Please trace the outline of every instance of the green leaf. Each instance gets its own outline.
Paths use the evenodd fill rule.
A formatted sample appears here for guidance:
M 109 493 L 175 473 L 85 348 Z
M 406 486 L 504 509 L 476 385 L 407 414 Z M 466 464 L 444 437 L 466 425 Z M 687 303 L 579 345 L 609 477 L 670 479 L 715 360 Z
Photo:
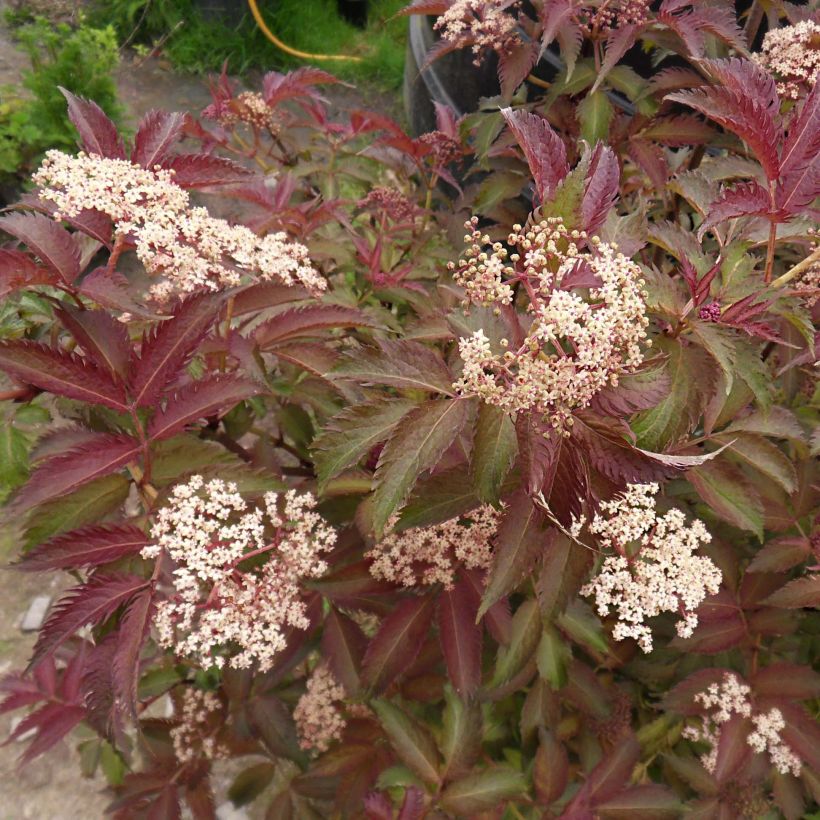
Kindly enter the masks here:
M 481 503 L 476 493 L 472 482 L 462 466 L 436 474 L 418 482 L 414 492 L 401 514 L 397 528 L 403 530 L 408 528 L 426 526 L 464 515 Z
M 670 445 L 676 442 L 692 429 L 701 412 L 701 403 L 708 394 L 713 380 L 713 371 L 709 359 L 701 348 L 693 346 L 685 347 L 677 340 L 657 339 L 657 347 L 668 356 L 666 366 L 670 381 L 668 394 L 655 407 L 640 414 L 632 425 L 640 447 L 653 452 L 662 452 Z
M 40 505 L 31 510 L 28 517 L 28 525 L 25 532 L 26 549 L 30 549 L 56 534 L 79 527 L 85 524 L 99 521 L 122 505 L 128 496 L 130 481 L 122 475 L 115 474 L 98 479 L 63 497 Z
M 238 774 L 228 789 L 228 796 L 234 806 L 239 807 L 250 803 L 263 793 L 273 780 L 276 773 L 276 766 L 272 763 L 263 762 L 249 767 Z
M 389 401 L 382 400 L 377 403 L 354 406 L 346 409 L 329 420 L 323 431 L 313 442 L 311 449 L 321 492 L 329 480 L 367 455 L 373 447 L 387 439 L 401 418 L 415 405 L 411 402 L 403 400 Z
M 754 532 L 761 541 L 763 537 L 763 516 L 761 502 L 756 492 L 737 468 L 723 460 L 717 460 L 708 462 L 687 472 L 687 477 L 702 499 L 718 517 L 741 529 Z
M 761 436 L 741 433 L 740 434 L 715 436 L 713 440 L 730 445 L 727 452 L 750 466 L 763 475 L 771 479 L 781 486 L 787 494 L 791 494 L 797 487 L 797 474 L 793 463 L 776 445 Z
M 516 612 L 512 620 L 511 639 L 508 646 L 499 648 L 495 670 L 489 688 L 495 688 L 507 682 L 520 672 L 532 657 L 538 644 L 541 633 L 541 619 L 539 609 L 535 601 L 530 599 L 523 602 Z
M 536 652 L 536 658 L 538 670 L 541 677 L 548 682 L 553 690 L 561 689 L 567 682 L 567 665 L 572 656 L 571 650 L 567 641 L 552 626 L 545 626 L 542 632 Z
M 404 503 L 407 496 L 421 475 L 434 467 L 459 434 L 467 420 L 470 407 L 469 402 L 462 399 L 430 401 L 417 407 L 406 415 L 403 422 L 388 441 L 381 453 L 375 476 L 376 488 L 372 497 L 373 527 L 380 534 L 391 517 Z
M 526 784 L 524 776 L 519 772 L 499 767 L 475 773 L 453 783 L 444 790 L 440 800 L 440 805 L 444 810 L 460 816 L 469 816 L 487 810 L 500 808 L 506 800 L 517 797 L 525 792 Z
M 655 784 L 645 784 L 626 789 L 603 803 L 596 805 L 596 814 L 604 820 L 622 818 L 626 820 L 673 820 L 681 816 L 683 805 L 675 794 L 667 787 Z
M 360 348 L 348 354 L 331 375 L 337 378 L 354 380 L 361 384 L 380 384 L 405 389 L 421 390 L 453 396 L 453 376 L 438 352 L 420 343 L 412 341 L 381 341 L 378 348 Z
M 591 145 L 595 145 L 598 141 L 608 143 L 610 123 L 613 115 L 613 109 L 607 93 L 603 91 L 597 91 L 584 97 L 577 107 L 576 114 L 580 123 L 581 137 Z
M 446 686 L 444 691 L 445 697 L 445 705 L 443 715 L 443 726 L 440 747 L 445 760 L 444 779 L 448 780 L 467 773 L 480 755 L 482 747 L 482 718 L 480 706 L 474 700 L 464 701 L 454 691 L 451 686 Z
M 209 468 L 221 468 L 227 465 L 239 465 L 241 460 L 218 443 L 204 440 L 190 434 L 184 434 L 166 440 L 154 443 L 151 448 L 152 454 L 152 482 L 158 489 L 178 482 L 180 478 L 203 471 Z
M 524 490 L 519 490 L 512 498 L 507 506 L 495 540 L 495 559 L 478 613 L 480 619 L 495 602 L 514 589 L 535 565 L 535 557 L 548 540 L 548 533 L 544 530 L 545 520 L 543 513 L 537 508 Z
M 24 483 L 28 475 L 29 469 L 29 438 L 7 420 L 0 427 L 0 501 L 10 492 Z
M 768 411 L 772 404 L 772 393 L 773 379 L 766 362 L 762 359 L 758 348 L 746 342 L 742 342 L 737 345 L 736 352 L 736 376 L 742 380 L 753 393 L 758 404 L 764 411 Z
M 694 335 L 703 348 L 705 348 L 720 366 L 725 376 L 723 383 L 726 396 L 731 392 L 734 379 L 737 352 L 735 342 L 735 333 L 730 329 L 715 323 L 695 320 L 690 323 Z
M 440 781 L 439 769 L 441 761 L 433 737 L 425 727 L 395 705 L 385 700 L 375 700 L 370 702 L 396 754 L 409 768 L 425 781 L 437 785 Z
M 505 411 L 483 402 L 477 416 L 471 468 L 475 489 L 480 499 L 486 503 L 497 503 L 503 482 L 513 463 L 517 450 L 517 441 L 514 424 Z
M 557 625 L 575 642 L 584 647 L 605 656 L 610 654 L 609 643 L 603 631 L 601 622 L 588 605 L 580 600 L 575 600 L 556 620 Z

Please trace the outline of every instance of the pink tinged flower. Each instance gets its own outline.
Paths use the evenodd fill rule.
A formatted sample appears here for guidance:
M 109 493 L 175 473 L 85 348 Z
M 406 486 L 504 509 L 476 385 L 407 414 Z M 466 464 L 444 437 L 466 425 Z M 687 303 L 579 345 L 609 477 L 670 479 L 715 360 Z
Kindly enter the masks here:
M 698 725 L 684 727 L 683 736 L 690 740 L 707 744 L 709 750 L 701 756 L 701 762 L 708 771 L 714 772 L 717 761 L 717 754 L 722 725 L 735 715 L 746 718 L 750 718 L 755 728 L 746 736 L 747 743 L 755 752 L 768 754 L 771 764 L 782 774 L 799 775 L 803 765 L 800 759 L 782 740 L 780 734 L 785 727 L 785 721 L 779 709 L 773 708 L 768 711 L 754 714 L 750 698 L 750 687 L 737 676 L 727 672 L 720 683 L 713 683 L 705 690 L 695 695 L 694 700 L 705 709 Z
M 771 30 L 764 36 L 761 52 L 754 55 L 754 59 L 777 79 L 777 90 L 781 97 L 794 100 L 798 99 L 814 86 L 820 66 L 820 24 L 809 19 L 793 25 Z
M 568 231 L 559 218 L 542 221 L 525 230 L 516 225 L 505 244 L 493 243 L 477 229 L 477 218 L 467 223 L 467 252 L 457 265 L 450 265 L 456 283 L 464 288 L 467 302 L 500 308 L 513 302 L 513 283 L 521 283 L 527 294 L 532 322 L 523 344 L 512 350 L 507 339 L 501 340 L 503 351 L 493 350 L 483 329 L 458 341 L 464 371 L 453 387 L 463 395 L 474 395 L 511 413 L 537 410 L 556 428 L 564 430 L 572 424 L 572 413 L 587 406 L 603 387 L 617 383 L 619 375 L 633 371 L 643 359 L 648 322 L 641 269 L 608 244 L 577 231 Z M 584 281 L 584 292 L 579 293 L 574 281 Z M 586 252 L 578 249 L 583 242 L 590 247 Z
M 276 654 L 285 647 L 287 630 L 308 628 L 307 608 L 301 593 L 300 578 L 321 576 L 327 568 L 321 554 L 332 549 L 337 533 L 314 511 L 316 502 L 312 495 L 288 491 L 283 500 L 274 493 L 266 493 L 263 507 L 249 507 L 234 485 L 215 479 L 206 484 L 201 476 L 194 476 L 187 484 L 176 485 L 166 506 L 158 510 L 152 533 L 155 542 L 142 550 L 143 558 L 158 558 L 164 551 L 174 563 L 172 587 L 166 600 L 159 603 L 155 620 L 160 645 L 173 649 L 178 655 L 191 658 L 206 666 L 224 666 L 226 655 L 233 668 L 247 668 L 255 664 L 263 671 L 272 667 Z M 244 563 L 252 557 L 264 563 L 257 567 Z
M 449 589 L 453 586 L 458 568 L 463 567 L 470 569 L 488 569 L 492 561 L 491 541 L 497 529 L 500 515 L 493 507 L 486 505 L 464 516 L 426 527 L 412 528 L 388 534 L 365 554 L 371 559 L 370 572 L 374 577 L 407 587 L 440 584 Z
M 658 484 L 629 485 L 624 493 L 603 504 L 589 525 L 589 531 L 595 535 L 603 549 L 614 553 L 606 557 L 596 577 L 581 589 L 581 595 L 594 597 L 598 614 L 608 616 L 613 610 L 618 617 L 612 635 L 617 641 L 631 636 L 645 653 L 653 650 L 652 634 L 646 621 L 664 612 L 673 612 L 682 615 L 675 628 L 681 638 L 691 637 L 698 621 L 695 611 L 709 594 L 717 594 L 722 577 L 721 572 L 708 557 L 695 554 L 700 545 L 710 543 L 711 537 L 700 520 L 688 524 L 681 510 L 674 509 L 661 516 L 656 512 L 654 496 L 659 492 Z M 577 523 L 570 532 L 580 531 Z
M 260 237 L 244 226 L 232 224 L 210 216 L 205 208 L 191 206 L 188 193 L 173 182 L 173 172 L 161 168 L 147 169 L 125 160 L 85 155 L 70 156 L 58 151 L 50 151 L 32 180 L 40 187 L 39 198 L 56 204 L 60 217 L 75 215 L 85 209 L 95 210 L 112 218 L 117 235 L 134 241 L 137 255 L 148 273 L 162 279 L 151 287 L 151 295 L 159 301 L 202 290 L 216 291 L 239 285 L 245 275 L 275 281 L 289 286 L 302 285 L 316 296 L 326 289 L 326 281 L 312 266 L 306 248 L 279 232 Z
M 308 680 L 306 691 L 300 698 L 294 710 L 293 715 L 299 737 L 299 744 L 302 749 L 323 752 L 327 750 L 333 742 L 341 738 L 346 722 L 341 710 L 336 704 L 344 700 L 346 694 L 344 689 L 327 666 L 322 664 L 315 668 Z

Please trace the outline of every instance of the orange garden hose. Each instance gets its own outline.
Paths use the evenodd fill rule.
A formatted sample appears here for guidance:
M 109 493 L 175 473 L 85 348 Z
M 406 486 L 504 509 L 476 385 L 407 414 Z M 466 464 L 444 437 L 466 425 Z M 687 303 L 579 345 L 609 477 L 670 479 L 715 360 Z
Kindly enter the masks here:
M 256 0 L 248 0 L 248 4 L 255 21 L 265 36 L 278 48 L 284 52 L 292 56 L 303 59 L 321 61 L 338 61 L 359 62 L 363 61 L 361 57 L 349 55 L 335 55 L 317 54 L 306 52 L 290 47 L 279 39 L 269 28 L 265 22 L 258 7 Z

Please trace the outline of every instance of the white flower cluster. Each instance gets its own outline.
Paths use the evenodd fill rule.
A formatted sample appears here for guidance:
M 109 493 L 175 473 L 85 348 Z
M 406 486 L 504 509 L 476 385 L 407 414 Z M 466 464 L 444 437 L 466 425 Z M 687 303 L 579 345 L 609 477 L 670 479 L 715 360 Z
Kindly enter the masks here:
M 814 86 L 820 66 L 820 24 L 807 19 L 795 25 L 772 29 L 764 36 L 761 52 L 754 55 L 755 60 L 764 68 L 777 78 L 777 90 L 781 97 L 796 100 Z
M 439 32 L 442 38 L 458 49 L 472 44 L 472 50 L 476 57 L 475 63 L 479 64 L 478 56 L 484 49 L 490 49 L 500 53 L 506 53 L 519 39 L 517 32 L 518 23 L 516 17 L 509 13 L 508 9 L 515 4 L 513 0 L 495 0 L 491 3 L 484 0 L 455 0 L 444 13 L 439 16 L 434 24 L 434 29 Z
M 181 713 L 178 725 L 171 729 L 170 734 L 176 758 L 182 764 L 190 762 L 199 757 L 204 757 L 210 760 L 228 756 L 228 750 L 219 744 L 213 734 L 222 722 L 212 724 L 209 716 L 221 708 L 219 697 L 213 692 L 188 687 L 183 692 Z
M 713 683 L 706 690 L 695 695 L 695 701 L 702 705 L 707 712 L 701 719 L 701 726 L 685 726 L 682 735 L 689 740 L 706 743 L 710 750 L 699 758 L 709 772 L 715 771 L 721 727 L 735 714 L 745 718 L 751 717 L 756 729 L 747 736 L 747 743 L 757 753 L 767 752 L 771 762 L 781 774 L 791 773 L 798 777 L 802 767 L 801 761 L 781 739 L 780 733 L 786 724 L 779 709 L 773 708 L 766 713 L 752 714 L 752 706 L 749 699 L 750 687 L 733 674 L 726 672 L 721 683 Z
M 498 527 L 500 513 L 488 504 L 460 518 L 456 517 L 439 524 L 390 533 L 365 554 L 371 559 L 370 573 L 375 577 L 408 587 L 440 583 L 447 589 L 452 588 L 458 567 L 488 569 L 492 561 L 491 540 Z
M 659 491 L 658 484 L 629 485 L 624 493 L 601 505 L 589 526 L 589 531 L 597 536 L 602 546 L 617 553 L 605 558 L 597 576 L 580 590 L 582 595 L 594 596 L 598 613 L 605 617 L 613 608 L 619 617 L 612 634 L 615 639 L 634 638 L 645 653 L 653 649 L 652 633 L 644 621 L 665 612 L 679 612 L 683 617 L 676 625 L 678 635 L 684 638 L 691 636 L 698 622 L 695 610 L 709 594 L 717 593 L 722 577 L 721 572 L 708 557 L 695 555 L 700 545 L 709 543 L 711 537 L 700 520 L 688 524 L 681 510 L 673 509 L 660 517 L 656 510 L 654 497 Z M 571 532 L 576 538 L 585 522 L 581 519 L 574 522 Z
M 301 284 L 316 295 L 326 289 L 326 281 L 313 267 L 304 246 L 289 240 L 282 231 L 260 237 L 243 225 L 234 225 L 210 216 L 205 208 L 191 206 L 188 193 L 173 181 L 173 172 L 159 168 L 146 169 L 128 161 L 81 153 L 75 157 L 52 149 L 32 179 L 40 187 L 39 198 L 54 203 L 58 210 L 54 217 L 75 216 L 86 208 L 104 213 L 114 221 L 116 234 L 134 240 L 137 255 L 149 274 L 165 278 L 151 287 L 151 293 L 158 301 L 166 301 L 173 296 L 206 289 L 212 291 L 241 284 L 243 274 L 258 274 L 262 279 L 278 281 L 289 286 Z
M 341 711 L 335 704 L 345 698 L 346 692 L 327 666 L 323 664 L 316 667 L 307 682 L 306 691 L 300 698 L 294 710 L 293 715 L 302 749 L 325 752 L 333 741 L 340 739 L 347 722 Z
M 205 666 L 223 666 L 225 658 L 218 650 L 230 652 L 230 666 L 247 669 L 255 661 L 263 672 L 271 667 L 276 654 L 286 646 L 285 630 L 289 627 L 304 629 L 309 625 L 298 579 L 323 575 L 327 567 L 320 554 L 329 550 L 336 541 L 336 533 L 314 510 L 316 503 L 311 493 L 298 494 L 292 489 L 285 494 L 282 514 L 279 510 L 280 500 L 276 493 L 265 493 L 264 506 L 250 509 L 234 485 L 215 479 L 206 484 L 201 476 L 195 476 L 186 484 L 174 486 L 168 505 L 158 511 L 152 535 L 156 542 L 142 550 L 143 557 L 156 558 L 164 551 L 177 564 L 173 574 L 174 594 L 159 604 L 156 617 L 159 644 L 174 648 L 178 655 L 195 658 Z M 265 556 L 263 566 L 240 569 L 249 559 Z
M 527 295 L 533 319 L 526 338 L 518 349 L 495 353 L 482 329 L 458 342 L 464 366 L 462 376 L 453 386 L 461 393 L 475 395 L 512 413 L 536 409 L 548 417 L 553 427 L 564 430 L 572 424 L 571 412 L 585 407 L 604 386 L 617 384 L 619 375 L 633 370 L 643 359 L 642 346 L 648 346 L 646 308 L 641 269 L 610 245 L 577 231 L 569 232 L 560 219 L 552 218 L 533 225 L 526 231 L 516 224 L 507 240 L 513 254 L 498 241 L 485 250 L 490 238 L 476 229 L 476 218 L 466 224 L 471 233 L 464 238 L 469 247 L 463 259 L 451 266 L 455 280 L 465 288 L 468 301 L 485 305 L 513 303 L 513 285 L 520 284 Z M 573 280 L 585 283 L 583 295 L 575 291 Z M 577 245 L 586 241 L 590 249 L 582 253 Z M 504 338 L 501 346 L 508 347 L 510 342 Z

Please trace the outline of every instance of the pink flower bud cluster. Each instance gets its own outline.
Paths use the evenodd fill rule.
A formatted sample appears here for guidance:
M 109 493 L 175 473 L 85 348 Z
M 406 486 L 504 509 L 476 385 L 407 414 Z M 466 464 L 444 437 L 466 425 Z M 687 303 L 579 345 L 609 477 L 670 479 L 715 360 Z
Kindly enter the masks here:
M 780 773 L 799 776 L 802 766 L 800 759 L 781 739 L 780 733 L 785 726 L 785 721 L 780 710 L 776 708 L 753 715 L 752 706 L 749 698 L 751 690 L 737 675 L 726 672 L 721 683 L 713 683 L 706 690 L 695 695 L 694 700 L 705 708 L 706 712 L 701 718 L 701 725 L 684 727 L 683 737 L 696 742 L 703 742 L 709 746 L 709 751 L 700 756 L 701 762 L 710 773 L 715 771 L 722 724 L 735 715 L 752 720 L 756 729 L 748 734 L 747 743 L 757 753 L 767 753 L 771 762 Z
M 41 188 L 39 198 L 57 205 L 56 219 L 76 215 L 85 209 L 102 212 L 113 220 L 118 237 L 127 237 L 135 243 L 137 255 L 150 275 L 165 278 L 151 287 L 151 293 L 158 301 L 166 301 L 173 296 L 203 290 L 215 291 L 241 284 L 243 274 L 254 274 L 265 280 L 275 280 L 290 286 L 300 284 L 317 295 L 326 289 L 326 281 L 313 267 L 304 246 L 289 240 L 282 231 L 259 237 L 247 227 L 211 217 L 205 208 L 191 206 L 188 192 L 173 182 L 172 170 L 146 169 L 125 160 L 81 154 L 73 157 L 58 151 L 50 151 L 32 180 Z
M 820 260 L 805 270 L 799 280 L 795 284 L 795 289 L 804 300 L 807 307 L 813 307 L 820 298 Z
M 212 104 L 202 111 L 202 116 L 211 119 L 215 119 L 224 127 L 230 127 L 242 122 L 254 128 L 266 129 L 275 135 L 279 130 L 279 123 L 273 109 L 269 107 L 263 96 L 256 92 L 246 91 L 239 94 L 234 98 L 217 106 Z
M 699 519 L 687 525 L 685 514 L 674 508 L 662 516 L 658 515 L 654 496 L 659 492 L 658 484 L 651 484 L 629 485 L 624 493 L 600 505 L 600 510 L 587 527 L 603 547 L 616 553 L 606 557 L 596 577 L 581 589 L 581 595 L 594 596 L 598 613 L 605 617 L 614 609 L 619 617 L 612 634 L 615 639 L 634 638 L 645 653 L 653 650 L 652 634 L 645 621 L 664 612 L 679 612 L 683 618 L 676 625 L 678 636 L 691 637 L 698 621 L 695 611 L 709 594 L 716 594 L 722 579 L 721 572 L 709 558 L 695 554 L 701 544 L 710 543 L 711 537 Z M 574 522 L 571 532 L 577 538 L 585 522 L 581 519 Z
M 467 301 L 485 305 L 511 305 L 516 284 L 524 291 L 532 321 L 524 342 L 515 349 L 495 352 L 482 329 L 458 342 L 464 366 L 462 376 L 453 387 L 462 394 L 475 395 L 512 413 L 536 409 L 549 419 L 553 427 L 564 430 L 572 424 L 572 412 L 585 407 L 604 386 L 617 384 L 619 375 L 633 370 L 643 359 L 642 347 L 648 345 L 644 283 L 640 267 L 616 251 L 616 247 L 577 231 L 569 232 L 560 219 L 543 220 L 525 230 L 516 225 L 506 241 L 512 252 L 500 242 L 489 245 L 489 237 L 478 231 L 476 218 L 467 223 L 467 252 L 457 265 L 451 265 L 456 282 L 466 289 Z M 509 340 L 501 339 L 501 347 L 509 347 Z M 578 250 L 583 242 L 590 250 Z
M 494 0 L 490 2 L 483 0 L 455 0 L 448 9 L 437 18 L 433 28 L 440 34 L 442 39 L 456 48 L 471 46 L 476 58 L 475 63 L 480 64 L 479 56 L 483 50 L 489 49 L 499 53 L 506 53 L 521 40 L 517 32 L 518 23 L 516 17 L 509 13 L 508 9 L 515 4 L 514 0 Z
M 286 492 L 283 505 L 277 493 L 265 493 L 263 507 L 250 508 L 234 485 L 215 479 L 206 484 L 200 476 L 193 476 L 188 483 L 174 486 L 168 504 L 159 510 L 152 531 L 153 543 L 141 551 L 144 558 L 158 558 L 164 551 L 175 564 L 172 594 L 158 605 L 155 621 L 160 645 L 174 649 L 178 655 L 194 658 L 204 666 L 224 666 L 226 653 L 233 668 L 248 668 L 255 662 L 263 672 L 271 667 L 277 653 L 285 647 L 287 628 L 308 628 L 307 610 L 299 585 L 300 578 L 321 576 L 328 568 L 319 555 L 333 548 L 337 533 L 314 511 L 317 502 L 310 493 Z
M 302 749 L 323 752 L 327 750 L 333 741 L 339 740 L 346 725 L 346 721 L 340 709 L 336 704 L 347 696 L 344 689 L 338 682 L 331 671 L 324 663 L 316 667 L 307 681 L 306 691 L 300 698 L 294 710 L 293 715 L 299 737 L 299 744 Z
M 606 0 L 596 5 L 584 5 L 575 12 L 575 20 L 582 28 L 587 36 L 602 34 L 607 34 L 614 30 L 628 26 L 640 26 L 648 22 L 651 0 Z
M 366 196 L 358 201 L 357 206 L 364 210 L 373 212 L 377 214 L 384 213 L 394 222 L 412 222 L 418 210 L 414 203 L 398 190 L 394 188 L 378 186 L 370 190 Z
M 496 532 L 500 513 L 488 504 L 465 515 L 432 526 L 413 528 L 387 535 L 365 554 L 371 559 L 370 573 L 375 577 L 408 587 L 441 583 L 447 589 L 452 588 L 459 566 L 471 569 L 488 569 L 492 561 L 491 541 Z
M 754 56 L 755 60 L 777 79 L 777 89 L 780 96 L 788 99 L 797 100 L 814 86 L 820 66 L 820 24 L 809 19 L 790 26 L 773 29 L 765 35 L 762 45 L 762 51 Z
M 200 757 L 204 757 L 210 760 L 227 757 L 229 753 L 227 749 L 218 743 L 214 735 L 222 724 L 222 720 L 214 720 L 211 716 L 222 709 L 222 704 L 216 693 L 189 687 L 183 691 L 179 723 L 170 730 L 170 734 L 176 758 L 182 764 L 190 762 Z

